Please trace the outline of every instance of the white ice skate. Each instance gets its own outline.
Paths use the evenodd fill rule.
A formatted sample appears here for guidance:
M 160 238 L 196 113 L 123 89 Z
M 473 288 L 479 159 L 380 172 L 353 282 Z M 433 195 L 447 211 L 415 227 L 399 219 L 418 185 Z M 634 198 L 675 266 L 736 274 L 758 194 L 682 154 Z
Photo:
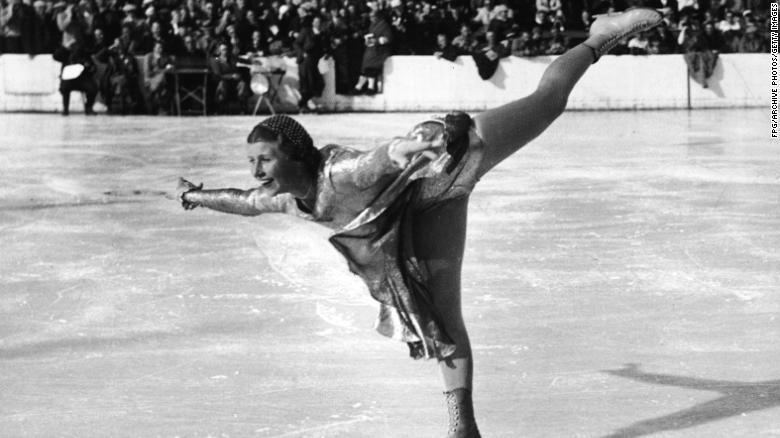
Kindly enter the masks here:
M 599 15 L 590 27 L 589 37 L 584 44 L 593 49 L 597 59 L 610 50 L 623 38 L 628 37 L 634 34 L 651 28 L 662 22 L 662 14 L 655 9 L 645 8 L 635 8 L 624 12 Z

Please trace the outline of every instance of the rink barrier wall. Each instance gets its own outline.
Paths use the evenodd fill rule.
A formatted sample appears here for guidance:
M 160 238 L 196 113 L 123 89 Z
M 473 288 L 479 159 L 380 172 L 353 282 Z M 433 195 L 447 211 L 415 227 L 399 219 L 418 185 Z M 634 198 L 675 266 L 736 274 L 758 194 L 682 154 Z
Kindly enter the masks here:
M 691 79 L 687 73 L 687 66 L 682 55 L 626 56 L 604 56 L 585 75 L 569 97 L 568 108 L 581 110 L 757 107 L 768 105 L 769 87 L 768 73 L 769 57 L 765 54 L 726 54 L 721 56 L 707 89 Z M 514 58 L 503 59 L 493 77 L 482 81 L 471 57 L 463 56 L 452 62 L 428 56 L 393 56 L 385 64 L 382 93 L 374 96 L 348 96 L 335 94 L 335 76 L 332 59 L 325 75 L 326 88 L 319 102 L 329 111 L 446 111 L 454 109 L 477 111 L 497 106 L 529 94 L 534 90 L 546 68 L 556 57 Z M 0 112 L 56 112 L 62 108 L 58 92 L 60 64 L 49 55 L 30 56 L 5 54 L 0 56 Z M 298 98 L 298 74 L 294 59 L 285 58 L 287 72 L 279 88 L 277 108 L 283 111 L 294 109 Z M 71 109 L 76 112 L 83 109 L 82 99 L 71 98 Z

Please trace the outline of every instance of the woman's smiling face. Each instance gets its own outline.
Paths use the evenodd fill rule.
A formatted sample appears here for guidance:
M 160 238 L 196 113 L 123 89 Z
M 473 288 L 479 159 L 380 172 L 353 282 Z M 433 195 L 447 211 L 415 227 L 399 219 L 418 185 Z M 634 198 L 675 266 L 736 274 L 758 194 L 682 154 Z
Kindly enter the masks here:
M 307 184 L 305 170 L 301 162 L 291 160 L 288 155 L 280 150 L 280 141 L 261 141 L 247 144 L 247 152 L 252 176 L 260 183 L 260 187 L 270 190 L 271 195 L 290 193 L 294 195 L 300 195 L 300 189 Z

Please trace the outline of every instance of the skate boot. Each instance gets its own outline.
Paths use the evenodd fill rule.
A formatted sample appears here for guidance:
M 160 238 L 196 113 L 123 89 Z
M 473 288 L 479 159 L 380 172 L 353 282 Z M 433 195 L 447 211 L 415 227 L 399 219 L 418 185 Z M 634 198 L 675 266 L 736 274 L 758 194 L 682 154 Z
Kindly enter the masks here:
M 474 416 L 471 391 L 465 388 L 458 388 L 451 391 L 444 392 L 449 412 L 449 424 L 447 438 L 481 438 Z
M 589 38 L 583 43 L 593 50 L 596 60 L 613 48 L 622 38 L 628 37 L 636 33 L 647 30 L 661 23 L 662 19 L 662 14 L 654 9 L 646 8 L 635 8 L 624 12 L 600 15 L 599 14 L 590 27 Z

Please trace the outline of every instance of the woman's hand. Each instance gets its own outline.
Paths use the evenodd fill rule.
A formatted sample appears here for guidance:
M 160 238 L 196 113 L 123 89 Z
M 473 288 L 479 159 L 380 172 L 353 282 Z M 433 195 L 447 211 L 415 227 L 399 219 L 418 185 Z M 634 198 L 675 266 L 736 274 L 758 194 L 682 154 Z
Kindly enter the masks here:
M 388 148 L 388 156 L 395 164 L 402 168 L 406 167 L 413 156 L 419 153 L 431 160 L 436 159 L 439 154 L 436 150 L 442 148 L 445 144 L 442 134 L 429 141 L 424 141 L 421 135 L 415 139 L 405 138 L 397 138 L 392 140 Z
M 183 178 L 180 177 L 178 182 L 177 189 L 177 198 L 181 201 L 182 207 L 186 210 L 191 210 L 197 207 L 199 205 L 197 203 L 191 202 L 186 199 L 185 196 L 189 192 L 201 190 L 203 186 L 202 182 L 199 186 L 197 186 Z

